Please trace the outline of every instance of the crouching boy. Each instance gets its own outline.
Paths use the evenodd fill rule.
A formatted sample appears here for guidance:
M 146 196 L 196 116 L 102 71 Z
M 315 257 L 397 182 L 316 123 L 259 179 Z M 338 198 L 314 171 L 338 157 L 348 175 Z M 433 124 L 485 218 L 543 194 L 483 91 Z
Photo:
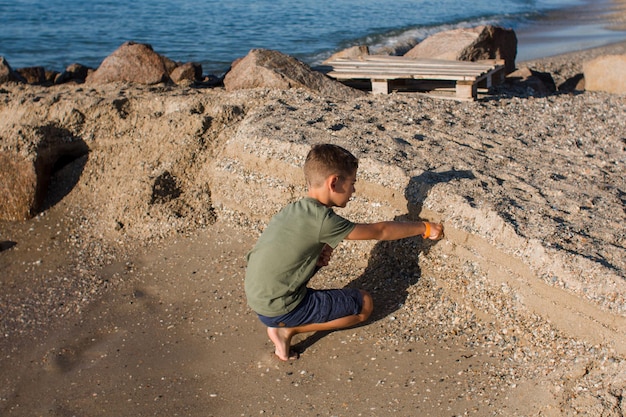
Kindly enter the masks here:
M 275 355 L 284 361 L 298 358 L 298 353 L 291 350 L 291 340 L 294 335 L 306 332 L 343 329 L 365 322 L 373 311 L 372 295 L 362 289 L 341 289 L 314 290 L 307 287 L 307 283 L 320 268 L 328 264 L 333 250 L 342 240 L 393 240 L 420 235 L 427 239 L 437 240 L 443 238 L 443 226 L 437 223 L 388 221 L 373 223 L 354 223 L 336 214 L 332 207 L 345 207 L 354 193 L 358 164 L 357 158 L 344 148 L 330 144 L 314 145 L 305 159 L 304 172 L 308 188 L 307 196 L 288 205 L 274 216 L 247 257 L 245 288 L 248 303 L 267 327 L 268 336 L 275 346 Z

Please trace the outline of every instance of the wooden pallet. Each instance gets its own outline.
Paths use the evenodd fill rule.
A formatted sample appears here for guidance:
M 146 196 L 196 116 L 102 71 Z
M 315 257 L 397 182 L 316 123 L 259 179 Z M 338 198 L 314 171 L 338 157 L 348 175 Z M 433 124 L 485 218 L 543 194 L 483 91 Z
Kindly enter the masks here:
M 489 88 L 493 85 L 502 82 L 504 78 L 504 62 L 500 60 L 481 61 L 477 62 L 425 59 L 414 59 L 398 56 L 368 55 L 357 58 L 337 58 L 324 63 L 330 70 L 327 75 L 340 81 L 346 82 L 362 80 L 367 80 L 371 82 L 371 91 L 375 94 L 389 94 L 394 85 L 410 84 L 419 90 L 420 86 L 415 80 L 422 82 L 432 91 L 436 91 L 438 84 L 443 92 L 452 85 L 454 89 L 453 99 L 462 100 L 475 100 L 477 96 L 479 86 Z

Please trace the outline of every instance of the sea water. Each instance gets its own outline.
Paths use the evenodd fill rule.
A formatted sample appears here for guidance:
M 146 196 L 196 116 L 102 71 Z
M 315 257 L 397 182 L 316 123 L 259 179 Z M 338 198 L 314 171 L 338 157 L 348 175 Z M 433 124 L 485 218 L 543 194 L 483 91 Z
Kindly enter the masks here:
M 411 40 L 420 40 L 441 30 L 490 24 L 519 29 L 540 23 L 547 13 L 557 13 L 586 2 L 582 0 L 350 0 L 219 0 L 96 0 L 87 2 L 83 0 L 0 0 L 0 56 L 4 56 L 12 67 L 42 66 L 47 69 L 60 70 L 73 63 L 80 63 L 94 68 L 123 43 L 129 41 L 149 44 L 159 53 L 179 62 L 193 61 L 202 64 L 204 73 L 219 75 L 227 70 L 232 62 L 254 48 L 274 49 L 293 56 L 311 65 L 317 64 L 334 52 L 355 45 L 364 44 L 373 49 L 396 46 Z

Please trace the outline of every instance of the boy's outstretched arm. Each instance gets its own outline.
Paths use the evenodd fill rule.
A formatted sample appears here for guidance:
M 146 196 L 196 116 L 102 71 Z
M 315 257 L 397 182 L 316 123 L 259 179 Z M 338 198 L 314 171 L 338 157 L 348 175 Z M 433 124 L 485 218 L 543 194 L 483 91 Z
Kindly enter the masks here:
M 358 224 L 346 238 L 348 240 L 395 240 L 415 236 L 422 235 L 425 239 L 438 240 L 444 237 L 443 229 L 443 225 L 437 223 L 425 222 L 412 222 L 386 221 L 384 222 Z

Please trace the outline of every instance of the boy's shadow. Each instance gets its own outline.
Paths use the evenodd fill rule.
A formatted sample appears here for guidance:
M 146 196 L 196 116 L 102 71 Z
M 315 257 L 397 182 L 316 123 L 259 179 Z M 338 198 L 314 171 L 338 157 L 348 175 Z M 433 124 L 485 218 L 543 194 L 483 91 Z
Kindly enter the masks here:
M 345 288 L 356 288 L 363 289 L 371 293 L 374 301 L 374 310 L 369 319 L 364 325 L 383 319 L 402 307 L 406 300 L 409 288 L 417 283 L 421 277 L 421 271 L 418 263 L 420 254 L 427 254 L 430 248 L 438 242 L 418 237 L 414 237 L 393 241 L 380 241 L 374 247 L 369 258 L 368 265 L 362 275 L 348 284 Z M 461 179 L 475 179 L 471 171 L 448 171 L 441 173 L 426 172 L 419 176 L 412 177 L 405 191 L 405 196 L 407 200 L 408 213 L 394 219 L 400 221 L 409 221 L 429 220 L 420 218 L 421 208 L 431 188 L 438 183 Z M 303 352 L 332 331 L 325 331 L 314 333 L 292 347 L 299 352 Z

